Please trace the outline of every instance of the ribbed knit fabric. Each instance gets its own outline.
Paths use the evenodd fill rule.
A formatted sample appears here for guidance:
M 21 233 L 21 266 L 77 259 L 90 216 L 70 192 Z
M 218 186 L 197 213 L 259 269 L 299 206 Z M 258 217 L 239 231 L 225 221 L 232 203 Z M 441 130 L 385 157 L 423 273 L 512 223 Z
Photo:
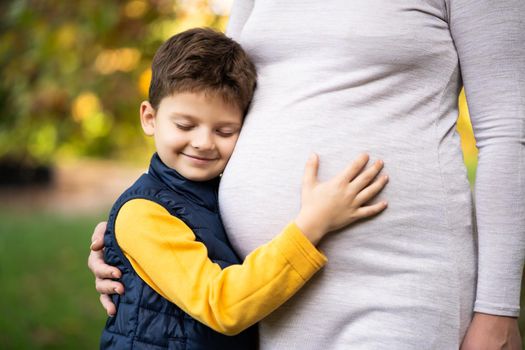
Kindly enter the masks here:
M 525 2 L 521 0 L 407 0 L 261 1 L 237 0 L 232 11 L 228 34 L 240 41 L 258 67 L 258 87 L 237 146 L 221 182 L 219 204 L 232 245 L 243 255 L 265 242 L 298 211 L 301 179 L 306 158 L 313 150 L 321 156 L 320 179 L 325 179 L 339 171 L 361 152 L 383 159 L 390 182 L 378 198 L 389 200 L 389 208 L 376 218 L 359 223 L 335 234 L 320 245 L 331 262 L 298 295 L 261 323 L 262 349 L 457 349 L 474 311 L 517 316 L 524 249 L 525 211 L 525 122 Z M 456 100 L 463 81 L 480 153 L 476 185 L 477 225 L 473 215 L 474 207 L 455 125 L 458 113 Z

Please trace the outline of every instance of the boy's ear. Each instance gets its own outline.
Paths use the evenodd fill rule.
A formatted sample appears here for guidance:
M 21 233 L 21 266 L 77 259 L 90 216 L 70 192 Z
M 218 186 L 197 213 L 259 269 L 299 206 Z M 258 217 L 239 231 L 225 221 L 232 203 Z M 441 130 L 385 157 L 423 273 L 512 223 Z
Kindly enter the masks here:
M 141 123 L 144 133 L 148 136 L 152 136 L 154 135 L 156 119 L 156 111 L 151 105 L 148 100 L 141 103 L 140 110 L 140 117 Z

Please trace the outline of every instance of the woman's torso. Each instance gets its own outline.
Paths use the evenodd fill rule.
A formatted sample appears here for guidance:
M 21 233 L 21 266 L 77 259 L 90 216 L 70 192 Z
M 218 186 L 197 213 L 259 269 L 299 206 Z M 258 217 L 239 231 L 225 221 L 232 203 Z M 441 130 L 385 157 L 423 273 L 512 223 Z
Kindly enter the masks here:
M 448 28 L 446 8 L 443 1 L 390 1 L 374 0 L 352 1 L 341 0 L 328 3 L 313 1 L 257 1 L 239 39 L 258 67 L 258 87 L 237 146 L 221 182 L 220 195 L 221 214 L 232 243 L 243 256 L 269 240 L 298 213 L 301 177 L 306 159 L 314 150 L 321 156 L 320 179 L 327 179 L 342 169 L 361 152 L 368 152 L 372 159 L 382 158 L 391 181 L 377 199 L 388 199 L 389 208 L 376 218 L 361 222 L 328 237 L 320 246 L 330 259 L 328 265 L 295 297 L 260 324 L 263 349 L 308 349 L 435 348 L 443 349 L 457 347 L 471 314 L 475 279 L 475 261 L 470 190 L 455 126 L 460 75 L 457 54 Z

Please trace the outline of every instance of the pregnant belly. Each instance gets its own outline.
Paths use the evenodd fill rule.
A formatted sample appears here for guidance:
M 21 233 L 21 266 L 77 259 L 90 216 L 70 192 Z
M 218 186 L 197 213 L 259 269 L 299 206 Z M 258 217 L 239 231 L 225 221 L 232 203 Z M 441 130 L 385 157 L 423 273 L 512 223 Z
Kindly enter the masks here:
M 312 151 L 320 155 L 319 179 L 325 180 L 339 172 L 361 152 L 369 153 L 372 160 L 380 158 L 385 161 L 384 171 L 390 178 L 388 185 L 375 200 L 386 199 L 389 203 L 387 210 L 375 218 L 353 225 L 350 233 L 339 234 L 326 240 L 325 247 L 335 246 L 343 241 L 364 240 L 377 245 L 376 239 L 387 244 L 386 250 L 403 249 L 404 240 L 412 241 L 440 240 L 444 232 L 460 231 L 466 234 L 471 234 L 471 203 L 469 187 L 459 145 L 452 142 L 441 142 L 441 150 L 431 130 L 426 134 L 415 135 L 409 128 L 393 130 L 392 122 L 386 119 L 372 123 L 370 118 L 354 119 L 350 122 L 332 123 L 326 120 L 322 122 L 308 111 L 297 111 L 286 113 L 281 110 L 278 119 L 273 112 L 264 111 L 267 117 L 263 118 L 263 111 L 250 115 L 245 124 L 233 155 L 223 175 L 220 188 L 219 199 L 222 217 L 231 241 L 240 254 L 244 256 L 260 245 L 266 243 L 297 215 L 300 207 L 300 186 L 306 159 Z M 395 237 L 392 243 L 389 237 Z
M 475 248 L 472 233 L 470 191 L 458 144 L 452 141 L 438 143 L 431 132 L 416 138 L 410 130 L 392 130 L 389 124 L 355 120 L 351 123 L 316 124 L 314 117 L 303 110 L 304 124 L 280 114 L 281 120 L 264 119 L 252 114 L 246 122 L 234 153 L 221 180 L 219 200 L 223 222 L 235 249 L 243 256 L 273 238 L 299 212 L 301 180 L 306 159 L 314 151 L 321 155 L 319 178 L 324 181 L 342 169 L 361 152 L 366 151 L 375 159 L 380 158 L 385 161 L 385 172 L 391 177 L 388 185 L 376 200 L 387 199 L 390 206 L 377 217 L 357 223 L 324 239 L 319 247 L 329 259 L 327 266 L 294 297 L 261 323 L 261 349 L 318 348 L 342 349 L 350 343 L 361 349 L 376 348 L 373 341 L 382 339 L 394 345 L 396 340 L 401 350 L 409 341 L 419 345 L 431 343 L 438 348 L 457 348 L 456 337 L 449 343 L 438 343 L 447 339 L 435 338 L 434 334 L 462 334 L 470 318 L 474 292 L 475 270 Z M 334 325 L 319 333 L 319 317 Z M 422 323 L 427 329 L 412 333 L 406 329 L 415 329 Z M 389 328 L 393 339 L 385 339 L 384 328 Z M 409 338 L 415 333 L 424 335 L 416 339 Z M 307 347 L 304 341 L 305 335 L 309 339 Z
M 234 153 L 221 181 L 219 200 L 223 221 L 234 248 L 243 256 L 273 238 L 299 212 L 301 180 L 305 161 L 313 150 L 321 156 L 319 179 L 327 179 L 339 171 L 359 153 L 365 151 L 374 159 L 385 159 L 385 171 L 390 177 L 390 182 L 376 200 L 387 199 L 390 207 L 377 217 L 357 223 L 324 239 L 319 248 L 328 256 L 328 265 L 296 296 L 261 323 L 262 349 L 312 348 L 345 348 L 345 343 L 359 344 L 364 326 L 370 336 L 377 330 L 376 339 L 383 339 L 385 326 L 391 329 L 390 334 L 399 335 L 400 346 L 408 341 L 426 341 L 434 334 L 464 330 L 470 316 L 474 291 L 475 260 L 471 221 L 470 192 L 460 153 L 450 143 L 450 150 L 439 152 L 437 143 L 429 136 L 416 139 L 402 133 L 392 133 L 369 124 L 337 125 L 312 127 L 284 121 L 277 125 L 260 121 L 255 118 L 247 121 Z M 427 336 L 415 340 L 406 338 L 419 323 L 427 325 Z M 318 331 L 320 317 L 329 317 L 335 331 Z M 310 347 L 304 347 L 304 332 L 308 333 Z M 370 348 L 370 343 L 365 342 L 362 348 Z M 446 160 L 446 168 L 439 165 Z M 457 347 L 446 344 L 443 348 Z

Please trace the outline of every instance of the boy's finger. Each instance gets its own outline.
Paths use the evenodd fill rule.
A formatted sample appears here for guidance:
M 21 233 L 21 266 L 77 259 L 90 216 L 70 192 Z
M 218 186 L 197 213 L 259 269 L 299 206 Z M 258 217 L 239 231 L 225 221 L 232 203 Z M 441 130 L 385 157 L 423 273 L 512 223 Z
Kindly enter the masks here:
M 356 210 L 356 217 L 360 219 L 376 215 L 386 209 L 388 205 L 386 201 L 382 201 L 380 202 L 372 205 L 361 207 L 360 208 Z
M 96 278 L 95 288 L 99 294 L 122 294 L 124 291 L 124 287 L 120 282 L 114 281 L 110 279 L 104 279 Z
M 313 153 L 309 156 L 309 157 L 306 163 L 305 168 L 303 179 L 303 186 L 310 187 L 314 185 L 317 181 L 319 162 L 319 158 L 317 154 Z
M 114 278 L 121 278 L 121 273 L 119 269 L 113 266 L 106 264 L 103 259 L 103 255 L 102 251 L 91 251 L 88 260 L 88 266 L 95 276 L 96 277 L 101 279 Z
M 354 192 L 357 193 L 361 191 L 368 186 L 381 170 L 384 164 L 382 160 L 377 160 L 372 166 L 362 172 L 356 177 L 351 181 L 351 185 Z
M 348 183 L 352 181 L 362 170 L 365 167 L 368 162 L 369 158 L 368 154 L 360 154 L 352 163 L 345 168 L 341 174 L 343 183 Z
M 109 317 L 110 316 L 111 317 L 115 315 L 116 313 L 116 308 L 109 295 L 105 294 L 101 294 L 103 295 L 100 295 L 100 302 L 106 311 Z
M 383 175 L 371 184 L 358 193 L 355 198 L 355 203 L 357 206 L 361 206 L 377 195 L 384 187 L 388 181 L 388 175 Z
M 90 248 L 92 250 L 98 250 L 102 249 L 104 245 L 104 240 L 103 242 L 104 235 L 106 228 L 107 223 L 105 222 L 99 222 L 95 228 L 91 238 L 91 243 L 92 241 Z

